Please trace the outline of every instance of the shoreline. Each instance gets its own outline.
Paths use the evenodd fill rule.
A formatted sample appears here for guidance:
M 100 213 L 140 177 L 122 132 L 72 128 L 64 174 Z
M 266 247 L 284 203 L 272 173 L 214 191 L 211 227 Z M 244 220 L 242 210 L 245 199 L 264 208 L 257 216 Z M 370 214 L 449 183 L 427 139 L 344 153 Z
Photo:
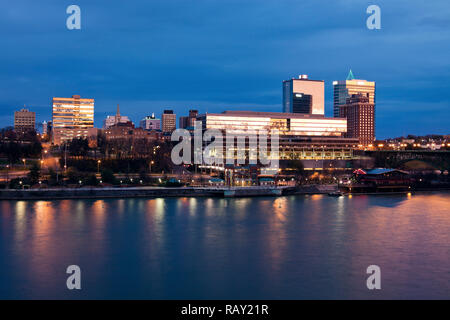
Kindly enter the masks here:
M 307 185 L 295 187 L 233 187 L 229 188 L 221 187 L 180 187 L 176 188 L 160 187 L 140 187 L 118 188 L 106 187 L 108 188 L 89 188 L 85 187 L 81 188 L 57 188 L 35 189 L 4 189 L 0 190 L 0 200 L 53 200 L 76 199 L 96 199 L 119 198 L 155 198 L 178 197 L 210 197 L 229 198 L 252 197 L 274 197 L 296 195 L 309 195 L 326 194 L 337 191 L 337 185 Z M 433 189 L 420 189 L 404 192 L 352 193 L 351 196 L 364 195 L 374 195 L 403 194 L 421 192 L 429 192 L 450 191 L 450 189 L 443 189 L 435 188 Z
M 51 200 L 74 199 L 91 199 L 114 198 L 150 198 L 173 197 L 219 197 L 223 198 L 246 197 L 257 197 L 268 196 L 272 197 L 289 195 L 294 194 L 326 194 L 337 189 L 337 185 L 324 185 L 322 186 L 310 185 L 297 188 L 293 187 L 230 187 L 175 187 L 171 188 L 167 187 L 138 187 L 116 188 L 112 187 L 100 188 L 91 187 L 73 188 L 17 189 L 4 189 L 0 190 L 0 200 Z

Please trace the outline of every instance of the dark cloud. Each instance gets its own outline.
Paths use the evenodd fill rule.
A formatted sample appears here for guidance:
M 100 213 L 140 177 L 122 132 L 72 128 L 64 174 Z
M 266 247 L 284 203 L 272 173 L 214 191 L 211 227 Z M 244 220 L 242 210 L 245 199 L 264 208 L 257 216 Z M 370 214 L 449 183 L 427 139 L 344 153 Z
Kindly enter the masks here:
M 202 111 L 217 112 L 227 109 L 241 109 L 273 111 L 281 111 L 281 80 L 303 73 L 326 81 L 327 114 L 332 110 L 332 81 L 344 78 L 351 67 L 357 77 L 377 81 L 377 129 L 380 137 L 422 132 L 449 133 L 448 126 L 441 118 L 449 115 L 450 100 L 447 93 L 450 81 L 450 32 L 446 15 L 450 8 L 448 0 L 424 1 L 419 0 L 377 1 L 382 11 L 382 30 L 370 31 L 366 28 L 366 7 L 373 2 L 358 0 L 301 0 L 291 1 L 259 0 L 169 0 L 99 1 L 85 0 L 67 1 L 43 0 L 34 2 L 17 0 L 0 4 L 0 62 L 0 127 L 11 124 L 13 111 L 24 104 L 38 112 L 40 121 L 50 118 L 50 97 L 77 94 L 96 98 L 96 124 L 100 125 L 103 116 L 114 111 L 118 102 L 134 121 L 152 112 L 159 114 L 163 108 L 172 106 L 179 115 L 194 105 Z M 67 5 L 78 4 L 82 11 L 82 31 L 68 31 L 65 26 Z

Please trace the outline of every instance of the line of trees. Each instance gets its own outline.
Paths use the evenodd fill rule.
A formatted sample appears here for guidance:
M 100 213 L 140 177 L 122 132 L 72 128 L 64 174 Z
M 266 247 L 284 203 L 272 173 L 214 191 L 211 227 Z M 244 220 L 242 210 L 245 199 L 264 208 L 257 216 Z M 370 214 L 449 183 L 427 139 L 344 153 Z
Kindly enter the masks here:
M 23 158 L 37 158 L 41 157 L 42 151 L 42 146 L 39 138 L 35 130 L 31 130 L 21 133 L 16 132 L 13 128 L 9 127 L 0 130 L 0 155 L 8 159 L 8 162 L 13 163 L 19 162 Z

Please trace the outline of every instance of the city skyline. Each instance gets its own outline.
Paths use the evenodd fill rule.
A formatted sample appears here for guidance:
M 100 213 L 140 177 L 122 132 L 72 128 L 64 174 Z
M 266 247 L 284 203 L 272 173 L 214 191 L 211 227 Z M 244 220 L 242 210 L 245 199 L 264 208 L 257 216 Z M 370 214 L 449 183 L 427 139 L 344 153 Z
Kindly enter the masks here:
M 184 3 L 137 2 L 134 11 L 117 2 L 112 2 L 106 11 L 98 4 L 78 0 L 83 16 L 82 30 L 69 32 L 65 27 L 65 4 L 55 5 L 46 0 L 39 4 L 39 16 L 31 15 L 36 5 L 19 1 L 13 4 L 2 4 L 0 12 L 3 38 L 8 48 L 0 56 L 5 65 L 1 79 L 2 89 L 0 127 L 13 125 L 13 113 L 24 105 L 37 114 L 37 122 L 51 119 L 51 97 L 77 94 L 96 99 L 95 128 L 120 104 L 127 115 L 135 122 L 154 112 L 159 116 L 166 109 L 172 109 L 177 116 L 184 116 L 188 109 L 198 109 L 199 113 L 238 110 L 282 112 L 282 81 L 303 74 L 325 81 L 325 114 L 330 117 L 333 112 L 333 81 L 345 80 L 350 68 L 357 78 L 377 82 L 377 100 L 376 111 L 378 139 L 413 134 L 448 134 L 449 100 L 447 95 L 449 79 L 449 62 L 444 53 L 448 51 L 448 19 L 444 14 L 450 6 L 447 2 L 437 1 L 431 6 L 418 1 L 378 2 L 383 9 L 383 28 L 373 32 L 365 28 L 365 1 L 348 4 L 343 1 L 319 3 L 310 2 L 275 5 L 269 2 L 206 4 L 192 7 Z M 49 43 L 59 43 L 56 48 Z M 16 19 L 19 12 L 23 19 Z M 164 19 L 157 17 L 164 12 Z

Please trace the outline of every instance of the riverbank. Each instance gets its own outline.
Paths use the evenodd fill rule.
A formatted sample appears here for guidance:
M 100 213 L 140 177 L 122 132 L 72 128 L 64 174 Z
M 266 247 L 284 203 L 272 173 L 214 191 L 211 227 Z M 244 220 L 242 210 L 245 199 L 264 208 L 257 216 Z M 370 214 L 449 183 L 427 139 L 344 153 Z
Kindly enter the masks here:
M 181 197 L 217 197 L 221 198 L 258 197 L 300 195 L 329 194 L 338 191 L 337 185 L 306 185 L 294 187 L 186 187 L 173 188 L 161 187 L 138 187 L 116 188 L 109 187 L 101 188 L 90 187 L 74 188 L 13 189 L 0 189 L 0 200 L 52 200 L 75 199 L 95 199 L 118 198 L 158 198 Z M 441 191 L 450 191 L 448 188 L 420 188 L 403 192 L 386 192 L 364 193 L 352 193 L 353 196 L 362 195 L 382 195 L 398 193 L 417 193 Z
M 53 188 L 31 189 L 6 189 L 0 190 L 0 200 L 39 200 L 72 199 L 113 198 L 139 198 L 146 197 L 150 198 L 163 197 L 246 197 L 269 196 L 277 196 L 299 194 L 325 194 L 337 190 L 337 185 L 306 185 L 308 186 L 290 187 L 186 187 L 173 188 L 161 187 L 138 187 L 116 188 L 111 187 L 97 188 L 93 187 L 71 188 Z

